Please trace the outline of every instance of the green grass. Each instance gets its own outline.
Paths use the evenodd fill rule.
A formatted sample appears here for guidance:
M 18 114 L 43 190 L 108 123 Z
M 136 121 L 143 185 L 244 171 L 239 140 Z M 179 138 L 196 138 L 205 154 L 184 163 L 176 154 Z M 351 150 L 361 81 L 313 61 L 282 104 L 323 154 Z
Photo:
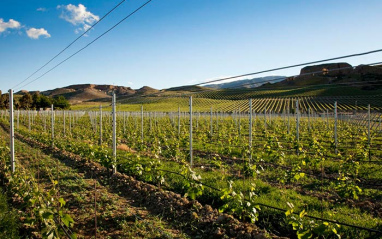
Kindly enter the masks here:
M 258 175 L 250 180 L 256 184 L 256 202 L 280 208 L 287 209 L 287 202 L 292 202 L 298 211 L 304 209 L 308 211 L 309 215 L 334 219 L 339 221 L 380 230 L 382 221 L 374 215 L 372 211 L 366 212 L 346 198 L 326 201 L 321 202 L 317 194 L 336 192 L 333 185 L 327 182 L 323 184 L 322 190 L 320 180 L 309 176 L 296 182 L 303 185 L 301 190 L 291 182 L 292 187 L 278 183 L 278 178 L 285 176 L 285 171 L 275 168 L 268 167 Z M 158 118 L 158 124 L 154 123 L 153 130 L 149 130 L 149 123 L 155 119 L 145 119 L 145 141 L 149 146 L 140 143 L 140 116 L 128 118 L 126 133 L 122 133 L 123 118 L 119 116 L 117 133 L 119 141 L 123 139 L 126 144 L 134 150 L 143 152 L 130 154 L 119 151 L 118 155 L 120 170 L 135 176 L 144 181 L 152 182 L 147 173 L 139 175 L 135 169 L 137 164 L 148 166 L 152 160 L 153 155 L 161 150 L 163 159 L 159 168 L 178 172 L 182 168 L 179 163 L 167 161 L 166 147 L 175 147 L 174 143 L 180 143 L 181 153 L 180 159 L 187 160 L 188 118 L 182 117 L 181 135 L 177 136 L 177 122 L 173 125 L 169 117 Z M 248 118 L 241 118 L 242 135 L 237 140 L 237 123 L 233 117 L 218 120 L 214 119 L 214 137 L 209 138 L 209 117 L 202 117 L 199 121 L 199 129 L 194 123 L 194 149 L 198 150 L 215 152 L 221 155 L 247 157 L 246 153 L 234 146 L 240 146 L 247 147 Z M 100 147 L 97 146 L 98 133 L 91 128 L 90 118 L 86 116 L 80 119 L 76 128 L 72 131 L 73 135 L 65 139 L 60 138 L 62 123 L 56 124 L 57 146 L 97 161 L 102 163 L 103 159 L 97 156 Z M 268 118 L 267 129 L 265 130 L 264 119 L 259 117 L 254 120 L 254 139 L 259 140 L 254 147 L 254 156 L 270 162 L 275 162 L 273 158 L 267 156 L 265 150 L 269 140 L 273 138 L 284 139 L 283 148 L 290 148 L 295 140 L 294 131 L 296 122 L 291 122 L 291 133 L 286 135 L 286 122 L 282 117 Z M 248 192 L 249 182 L 235 173 L 243 167 L 239 162 L 232 165 L 225 164 L 217 159 L 215 163 L 225 166 L 225 172 L 218 164 L 213 170 L 207 171 L 195 166 L 195 171 L 201 175 L 204 183 L 223 189 L 228 187 L 228 180 L 233 180 L 236 191 Z M 308 120 L 305 116 L 300 122 L 300 139 L 304 149 L 309 149 L 310 139 L 314 137 L 319 139 L 321 146 L 330 154 L 334 156 L 331 141 L 333 134 L 333 119 L 327 120 L 320 118 L 310 121 L 312 129 L 308 127 Z M 357 131 L 365 128 L 342 122 L 338 125 L 340 146 L 349 145 L 353 142 L 357 142 L 357 146 L 361 146 L 365 133 Z M 275 229 L 286 220 L 282 212 L 275 212 L 263 206 L 260 215 L 262 219 L 260 224 Z M 362 179 L 381 179 L 380 166 L 367 163 L 361 166 L 359 172 Z M 212 204 L 217 207 L 222 205 L 219 192 L 206 188 L 202 196 L 198 197 L 201 202 Z M 175 175 L 166 175 L 166 188 L 184 194 L 185 192 L 183 179 Z M 33 131 L 29 132 L 22 126 L 21 133 L 29 135 L 33 135 L 49 144 L 49 133 L 42 134 L 41 122 L 37 123 L 32 127 Z M 108 146 L 111 142 L 110 132 L 111 128 L 107 123 L 110 117 L 106 117 L 104 121 L 104 143 L 103 154 L 111 155 L 111 150 Z M 323 164 L 326 172 L 337 173 L 341 170 L 341 161 L 331 161 L 329 157 Z M 291 163 L 297 163 L 309 159 L 302 156 L 297 156 L 294 152 L 286 154 L 285 161 L 277 163 L 287 166 Z M 364 188 L 358 203 L 364 198 L 371 198 L 376 201 L 381 200 L 381 193 L 377 190 L 371 190 Z M 349 237 L 365 237 L 366 233 L 343 226 L 340 232 Z M 207 165 L 213 163 L 207 154 L 204 158 L 194 157 L 194 164 L 199 163 Z M 380 142 L 380 132 L 371 131 L 376 135 L 372 142 Z M 353 149 L 348 149 L 343 152 L 345 156 L 353 154 Z M 289 227 L 284 227 L 284 235 L 288 235 L 292 232 Z M 380 154 L 371 156 L 373 160 L 379 160 Z M 312 164 L 306 169 L 320 170 Z M 152 156 L 144 155 L 148 150 Z M 225 151 L 232 146 L 232 152 Z M 273 153 L 278 151 L 275 146 Z M 123 155 L 129 159 L 122 159 Z
M 7 197 L 3 191 L 4 190 L 0 189 L 0 238 L 14 239 L 19 238 L 19 229 L 18 216 L 16 211 L 10 207 L 10 206 L 7 201 Z
M 382 100 L 380 95 L 368 94 L 370 95 L 360 95 L 355 92 L 350 92 L 350 96 L 330 96 L 331 94 L 323 93 L 331 90 L 333 94 L 339 90 L 334 88 L 326 89 L 316 89 L 310 90 L 306 88 L 300 89 L 263 91 L 265 90 L 243 90 L 231 92 L 227 91 L 214 91 L 212 92 L 193 94 L 193 112 L 230 112 L 248 112 L 249 108 L 249 98 L 253 98 L 253 111 L 257 113 L 264 112 L 265 109 L 268 112 L 281 113 L 286 112 L 288 107 L 292 113 L 296 105 L 294 101 L 299 100 L 299 108 L 301 112 L 308 112 L 309 108 L 313 112 L 333 112 L 334 106 L 334 102 L 337 102 L 339 112 L 353 112 L 353 110 L 367 110 L 367 105 L 371 104 L 371 110 L 382 110 Z M 161 97 L 143 97 L 128 99 L 117 100 L 117 111 L 139 112 L 143 106 L 143 112 L 177 112 L 178 108 L 182 112 L 189 112 L 189 96 L 175 97 Z M 111 103 L 99 102 L 87 102 L 70 106 L 72 110 L 97 110 L 101 104 L 104 111 L 111 111 Z M 377 92 L 382 95 L 382 91 Z

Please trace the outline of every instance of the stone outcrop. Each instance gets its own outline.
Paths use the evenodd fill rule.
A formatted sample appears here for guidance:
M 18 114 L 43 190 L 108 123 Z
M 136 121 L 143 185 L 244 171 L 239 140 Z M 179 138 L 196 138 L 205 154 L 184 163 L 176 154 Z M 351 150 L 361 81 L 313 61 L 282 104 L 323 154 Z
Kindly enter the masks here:
M 311 66 L 309 66 L 302 68 L 300 72 L 300 76 L 318 75 L 327 76 L 333 76 L 333 77 L 337 76 L 350 74 L 353 72 L 353 68 L 350 64 L 346 63 L 329 63 L 327 64 L 323 64 Z

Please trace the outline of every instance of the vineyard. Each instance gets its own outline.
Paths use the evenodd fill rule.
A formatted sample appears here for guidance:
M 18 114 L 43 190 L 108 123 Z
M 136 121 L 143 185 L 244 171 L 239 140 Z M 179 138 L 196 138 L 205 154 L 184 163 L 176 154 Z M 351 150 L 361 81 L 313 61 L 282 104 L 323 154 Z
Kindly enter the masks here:
M 275 92 L 277 91 L 251 90 L 228 90 L 220 91 L 212 90 L 193 93 L 195 103 L 194 110 L 200 112 L 210 112 L 212 106 L 213 112 L 245 112 L 249 110 L 248 99 L 253 98 L 253 112 L 256 113 L 274 113 L 281 114 L 285 112 L 289 109 L 292 113 L 295 109 L 295 102 L 297 99 L 300 103 L 300 112 L 305 113 L 309 111 L 323 113 L 333 112 L 334 108 L 334 102 L 337 102 L 338 110 L 342 112 L 367 111 L 369 103 L 372 111 L 382 111 L 382 99 L 381 95 L 345 96 L 319 96 L 315 95 L 309 96 L 297 94 L 293 94 L 289 96 L 279 97 L 277 95 L 285 94 L 286 90 Z M 177 111 L 179 106 L 181 111 L 188 111 L 189 99 L 182 94 L 172 95 L 153 94 L 142 97 L 123 98 L 118 101 L 121 103 L 118 107 L 121 111 L 140 111 L 141 105 L 144 105 L 145 111 L 154 112 L 170 112 Z M 81 104 L 75 105 L 72 108 L 76 110 L 91 109 L 95 106 L 101 104 L 98 102 L 89 102 Z M 110 106 L 110 102 L 106 103 L 100 103 L 104 106 Z
M 36 195 L 55 198 L 46 210 L 57 216 L 47 230 L 53 231 L 58 235 L 76 231 L 78 235 L 89 233 L 96 220 L 88 212 L 96 210 L 84 202 L 93 199 L 92 187 L 111 187 L 120 193 L 117 199 L 109 200 L 111 208 L 109 221 L 98 215 L 98 220 L 115 226 L 113 222 L 125 204 L 124 194 L 132 195 L 149 210 L 162 215 L 167 224 L 158 232 L 158 221 L 151 218 L 149 234 L 143 237 L 177 237 L 203 235 L 222 237 L 248 238 L 257 235 L 307 238 L 311 237 L 378 238 L 382 236 L 382 169 L 382 130 L 380 108 L 366 104 L 367 97 L 355 99 L 359 105 L 354 105 L 352 97 L 341 97 L 338 102 L 316 101 L 305 98 L 254 99 L 250 100 L 219 100 L 194 97 L 195 98 L 149 99 L 117 105 L 116 112 L 109 106 L 78 111 L 16 111 L 14 120 L 17 139 L 28 145 L 15 150 L 21 154 L 16 157 L 19 176 L 29 185 L 39 184 L 37 178 L 44 175 L 48 181 Z M 68 183 L 74 188 L 83 188 L 75 200 L 70 196 L 62 197 L 54 196 L 69 190 Z M 140 190 L 146 187 L 158 190 L 147 202 Z M 1 111 L 1 124 L 6 131 L 9 127 L 9 112 Z M 135 189 L 131 191 L 118 177 L 130 177 L 124 181 L 134 180 Z M 85 208 L 82 214 L 64 208 L 68 205 Z M 153 207 L 151 200 L 159 200 L 163 208 Z M 73 172 L 72 166 L 80 167 L 85 173 Z M 53 154 L 57 159 L 44 158 L 41 154 Z M 172 205 L 174 201 L 184 199 L 187 203 Z M 188 203 L 193 203 L 193 209 L 181 207 Z M 185 233 L 175 235 L 172 227 Z M 4 144 L 1 157 L 7 159 Z M 42 217 L 37 225 L 47 224 Z M 67 180 L 81 181 L 81 186 Z M 181 218 L 181 224 L 174 223 L 177 217 Z M 214 220 L 213 227 L 206 223 Z M 97 229 L 101 235 L 107 232 Z M 34 178 L 25 171 L 33 172 Z M 5 138 L 7 134 L 3 131 L 1 136 Z M 164 197 L 158 194 L 168 192 Z
M 54 1 L 0 1 L 0 31 L 2 60 L 0 67 L 0 238 L 73 239 L 121 238 L 212 239 L 336 239 L 349 238 L 382 239 L 382 69 L 380 41 L 381 33 L 374 27 L 382 18 L 380 11 L 382 1 L 344 4 L 338 1 L 319 2 L 265 1 L 87 1 L 58 3 Z

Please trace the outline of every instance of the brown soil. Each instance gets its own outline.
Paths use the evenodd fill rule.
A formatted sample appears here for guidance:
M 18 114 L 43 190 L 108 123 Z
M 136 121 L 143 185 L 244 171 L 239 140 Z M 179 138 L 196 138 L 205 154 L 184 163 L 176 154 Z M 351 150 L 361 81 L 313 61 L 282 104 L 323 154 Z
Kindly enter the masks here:
M 77 169 L 79 172 L 84 173 L 84 177 L 95 177 L 101 185 L 110 185 L 111 193 L 117 194 L 124 197 L 124 198 L 135 205 L 144 206 L 150 214 L 157 215 L 161 215 L 165 220 L 181 229 L 192 237 L 213 238 L 265 238 L 265 236 L 272 238 L 278 238 L 277 236 L 271 235 L 265 231 L 258 228 L 253 224 L 241 222 L 227 214 L 221 213 L 207 205 L 203 206 L 198 201 L 191 201 L 178 194 L 172 192 L 164 191 L 152 185 L 138 181 L 132 177 L 119 173 L 112 175 L 110 170 L 94 162 L 85 159 L 77 155 L 56 148 L 52 148 L 39 142 L 26 138 L 19 134 L 15 136 L 33 147 L 41 148 L 43 152 L 61 160 L 66 166 Z

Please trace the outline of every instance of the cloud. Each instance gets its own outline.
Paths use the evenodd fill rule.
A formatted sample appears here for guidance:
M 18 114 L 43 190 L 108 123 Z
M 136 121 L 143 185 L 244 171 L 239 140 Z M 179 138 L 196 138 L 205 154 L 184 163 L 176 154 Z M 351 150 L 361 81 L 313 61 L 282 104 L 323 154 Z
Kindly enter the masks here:
M 3 33 L 6 34 L 10 32 L 6 30 L 9 29 L 26 29 L 25 25 L 21 25 L 21 23 L 15 20 L 11 19 L 7 22 L 3 22 L 5 21 L 1 18 L 0 19 L 0 33 Z M 34 28 L 29 28 L 26 32 L 29 38 L 36 39 L 37 39 L 41 36 L 45 36 L 45 38 L 48 38 L 52 36 L 48 33 L 48 31 L 43 28 L 38 29 Z M 20 35 L 23 33 L 20 31 L 18 31 L 19 35 Z
M 79 26 L 75 31 L 75 33 L 78 33 L 82 31 L 85 31 L 90 28 L 93 24 L 99 20 L 99 16 L 95 15 L 89 11 L 87 11 L 85 6 L 82 4 L 78 4 L 78 6 L 72 5 L 73 4 L 69 4 L 67 5 L 59 5 L 58 4 L 57 9 L 62 9 L 62 11 L 60 17 L 61 18 L 75 26 Z
M 37 7 L 36 11 L 44 12 L 48 10 L 47 9 L 42 7 L 38 8 Z
M 4 22 L 4 21 L 1 17 L 0 19 L 0 33 L 1 33 L 7 30 L 8 29 L 15 29 L 20 28 L 21 25 L 20 22 L 16 21 L 12 19 L 11 18 L 8 22 Z
M 133 85 L 133 82 L 129 81 L 126 83 L 129 85 Z
M 48 38 L 52 36 L 43 28 L 38 29 L 34 28 L 31 28 L 26 31 L 26 32 L 29 38 L 30 37 L 32 39 L 37 39 L 41 36 L 45 36 L 45 38 Z

